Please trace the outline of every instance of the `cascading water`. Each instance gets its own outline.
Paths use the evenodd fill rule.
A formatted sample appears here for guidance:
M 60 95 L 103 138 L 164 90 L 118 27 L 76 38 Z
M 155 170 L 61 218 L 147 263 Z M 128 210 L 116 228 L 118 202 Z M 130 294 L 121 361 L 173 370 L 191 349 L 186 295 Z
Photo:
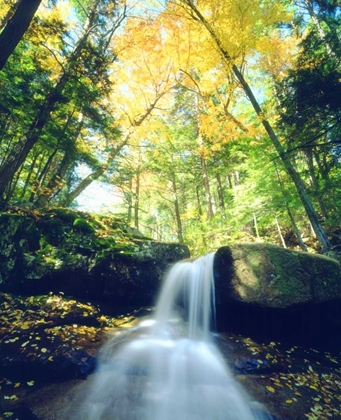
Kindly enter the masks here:
M 252 420 L 269 418 L 251 409 L 248 397 L 232 377 L 210 335 L 210 327 L 214 318 L 213 253 L 190 262 L 186 261 L 175 264 L 167 276 L 158 301 L 154 319 L 142 323 L 119 338 L 115 337 L 105 347 L 103 354 L 104 360 L 95 376 L 90 394 L 77 416 L 77 419 L 98 420 Z

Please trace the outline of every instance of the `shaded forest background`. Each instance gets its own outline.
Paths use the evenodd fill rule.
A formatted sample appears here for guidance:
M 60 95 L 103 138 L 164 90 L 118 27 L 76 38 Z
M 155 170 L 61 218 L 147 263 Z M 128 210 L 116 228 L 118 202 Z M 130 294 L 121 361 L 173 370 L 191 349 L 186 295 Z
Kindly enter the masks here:
M 341 238 L 341 184 L 340 180 L 341 126 L 341 2 L 337 0 L 298 0 L 170 1 L 50 0 L 44 1 L 0 0 L 0 203 L 3 210 L 13 207 L 40 209 L 53 206 L 76 207 L 78 197 L 92 183 L 98 181 L 112 185 L 122 194 L 122 203 L 111 209 L 145 234 L 158 240 L 186 243 L 196 255 L 212 250 L 229 242 L 264 241 L 304 250 L 327 251 L 338 245 Z

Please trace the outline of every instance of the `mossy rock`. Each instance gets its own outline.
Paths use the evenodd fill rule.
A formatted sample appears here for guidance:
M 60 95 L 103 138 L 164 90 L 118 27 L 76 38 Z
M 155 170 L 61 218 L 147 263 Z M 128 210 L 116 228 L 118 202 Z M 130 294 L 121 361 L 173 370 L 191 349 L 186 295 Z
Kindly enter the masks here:
M 95 228 L 86 220 L 83 218 L 78 218 L 74 220 L 73 224 L 73 228 L 81 232 L 88 234 L 92 234 L 95 232 Z
M 216 278 L 218 290 L 227 295 L 232 299 L 267 307 L 283 308 L 298 304 L 313 302 L 318 303 L 341 297 L 341 272 L 340 263 L 333 259 L 323 256 L 309 253 L 293 251 L 269 244 L 241 244 L 222 248 L 217 251 L 215 261 Z

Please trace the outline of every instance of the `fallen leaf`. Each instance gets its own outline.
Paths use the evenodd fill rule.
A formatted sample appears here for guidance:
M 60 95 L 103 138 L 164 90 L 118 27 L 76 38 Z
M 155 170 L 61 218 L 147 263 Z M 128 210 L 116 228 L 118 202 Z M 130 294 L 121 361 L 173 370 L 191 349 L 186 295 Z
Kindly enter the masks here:
M 18 397 L 16 395 L 6 396 L 5 394 L 4 399 L 9 400 L 18 400 Z
M 269 392 L 274 393 L 276 392 L 274 388 L 270 386 L 266 386 L 266 388 Z

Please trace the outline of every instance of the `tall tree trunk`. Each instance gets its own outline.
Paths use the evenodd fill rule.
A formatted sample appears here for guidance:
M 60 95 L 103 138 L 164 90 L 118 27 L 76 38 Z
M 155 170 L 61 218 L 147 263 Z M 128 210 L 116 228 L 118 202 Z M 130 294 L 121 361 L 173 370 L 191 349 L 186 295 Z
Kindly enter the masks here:
M 313 189 L 323 217 L 326 219 L 328 218 L 328 213 L 321 195 L 321 192 L 318 180 L 315 173 L 312 150 L 308 149 L 304 151 L 304 155 L 305 155 L 309 173 L 309 175 Z
M 41 208 L 46 206 L 49 202 L 50 198 L 54 195 L 55 190 L 63 183 L 63 178 L 65 174 L 69 168 L 73 158 L 72 154 L 65 152 L 62 160 L 56 172 L 51 178 L 47 184 L 34 203 L 37 208 Z
M 260 238 L 259 233 L 257 219 L 256 214 L 253 214 L 254 227 L 256 235 L 256 238 L 257 242 L 260 242 Z
M 172 185 L 174 200 L 174 204 L 175 214 L 177 229 L 177 234 L 179 243 L 183 243 L 184 242 L 183 237 L 182 226 L 180 213 L 178 196 L 176 180 L 175 175 L 176 174 L 172 173 Z
M 197 205 L 199 216 L 202 216 L 203 212 L 202 213 L 202 208 L 201 204 L 199 188 L 200 187 L 196 186 L 196 191 Z
M 278 219 L 276 216 L 275 221 L 276 225 L 279 236 L 282 244 L 284 248 L 287 248 L 284 238 L 282 234 Z
M 290 208 L 286 192 L 285 191 L 283 183 L 276 165 L 275 164 L 275 168 L 277 177 L 282 194 L 284 198 L 286 209 L 293 228 L 300 246 L 303 251 L 308 252 L 307 246 L 304 242 L 301 234 L 294 217 Z
M 203 183 L 205 194 L 206 207 L 207 219 L 212 219 L 214 215 L 213 212 L 212 199 L 210 190 L 210 186 L 208 176 L 205 156 L 204 149 L 204 142 L 201 133 L 200 109 L 199 100 L 199 94 L 200 93 L 196 92 L 195 97 L 195 111 L 196 119 L 198 130 L 198 143 L 200 151 L 200 159 L 201 171 Z
M 132 211 L 133 207 L 132 200 L 132 178 L 130 178 L 129 181 L 129 191 L 124 194 L 128 206 L 127 215 L 127 221 L 129 226 L 132 220 Z
M 205 158 L 202 155 L 200 158 L 202 174 L 203 183 L 205 194 L 206 208 L 207 218 L 208 220 L 212 219 L 214 215 L 212 202 L 212 198 L 210 189 L 210 185 L 208 177 L 206 162 Z
M 286 202 L 287 213 L 288 213 L 290 220 L 297 238 L 302 251 L 308 252 L 308 249 L 306 245 L 303 240 L 302 236 L 296 222 L 288 203 Z
M 128 135 L 125 139 L 120 142 L 117 146 L 113 148 L 108 157 L 106 163 L 99 167 L 91 173 L 78 184 L 66 197 L 63 201 L 63 205 L 70 206 L 75 199 L 93 182 L 97 180 L 105 173 L 109 166 L 114 160 L 123 147 L 127 144 L 130 136 Z
M 324 45 L 329 56 L 333 57 L 334 59 L 338 59 L 337 55 L 333 50 L 327 39 L 327 36 L 321 24 L 317 15 L 315 14 L 314 9 L 310 1 L 311 0 L 303 0 L 305 6 L 310 16 L 312 21 L 315 26 L 320 39 Z
M 224 194 L 223 187 L 220 174 L 219 172 L 216 173 L 217 187 L 218 197 L 220 210 L 222 219 L 225 220 L 226 220 L 226 211 L 225 207 Z
M 0 34 L 0 71 L 4 66 L 8 59 L 13 52 L 25 33 L 29 26 L 42 0 L 20 0 L 14 13 L 8 20 L 4 29 Z
M 138 168 L 136 175 L 135 190 L 134 215 L 134 227 L 137 229 L 139 229 L 139 211 L 140 191 L 140 172 Z
M 79 121 L 71 138 L 69 138 L 69 144 L 64 152 L 64 156 L 59 164 L 57 169 L 54 174 L 50 179 L 43 191 L 40 191 L 38 197 L 34 203 L 36 207 L 42 207 L 46 206 L 52 197 L 56 195 L 55 192 L 63 185 L 62 181 L 73 160 L 74 156 L 74 152 L 76 148 L 75 144 L 81 132 L 84 123 L 83 116 Z M 50 156 L 47 163 L 46 167 L 49 168 L 51 164 L 53 159 L 57 153 L 60 148 L 59 141 L 54 151 Z M 67 117 L 61 136 L 66 135 L 66 131 L 69 126 L 73 112 Z M 41 179 L 40 182 L 41 185 Z
M 192 0 L 184 0 L 196 17 L 204 26 L 209 33 L 216 44 L 224 60 L 232 69 L 235 76 L 249 99 L 263 126 L 270 138 L 287 171 L 291 178 L 295 186 L 303 206 L 312 225 L 323 251 L 327 251 L 331 246 L 327 236 L 319 221 L 317 214 L 313 206 L 302 181 L 291 162 L 288 155 L 279 140 L 268 120 L 266 119 L 261 107 L 258 102 L 245 78 L 234 62 L 210 23 L 206 19 L 201 13 L 196 6 L 196 3 Z
M 101 176 L 102 176 L 105 171 L 108 168 L 104 167 L 99 167 L 99 168 L 90 174 L 79 183 L 67 196 L 65 200 L 63 200 L 62 204 L 67 207 L 68 206 L 89 186 L 92 182 L 96 180 Z
M 38 157 L 40 155 L 36 154 L 34 156 L 29 169 L 28 172 L 22 191 L 20 195 L 19 200 L 21 200 L 25 197 L 26 193 L 31 181 L 31 179 L 34 173 L 34 171 Z
M 6 161 L 0 166 L 0 197 L 2 197 L 7 186 L 11 181 L 15 173 L 25 160 L 27 156 L 39 139 L 41 135 L 42 131 L 49 120 L 51 112 L 62 96 L 62 92 L 72 72 L 73 68 L 83 51 L 94 25 L 97 15 L 96 7 L 100 0 L 96 0 L 91 8 L 83 34 L 75 46 L 63 69 L 63 72 L 60 76 L 53 89 L 46 98 L 39 111 L 35 119 L 31 124 L 28 130 Z

